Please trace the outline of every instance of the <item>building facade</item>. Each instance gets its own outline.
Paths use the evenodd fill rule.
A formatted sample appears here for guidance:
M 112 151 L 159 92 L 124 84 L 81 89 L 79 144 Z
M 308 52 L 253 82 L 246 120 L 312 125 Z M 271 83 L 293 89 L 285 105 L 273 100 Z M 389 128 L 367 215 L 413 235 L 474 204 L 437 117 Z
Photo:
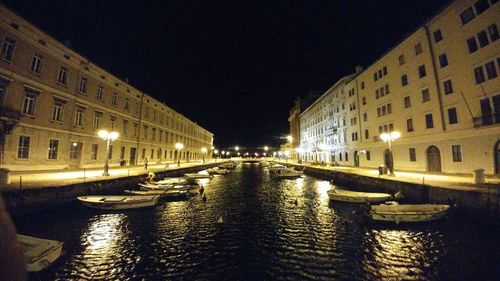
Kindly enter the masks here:
M 203 159 L 202 148 L 208 148 L 207 158 L 211 153 L 213 134 L 151 96 L 131 86 L 128 82 L 114 76 L 41 31 L 5 7 L 0 5 L 0 41 L 2 45 L 0 59 L 0 167 L 15 170 L 58 169 L 92 167 L 102 166 L 108 156 L 110 165 L 135 165 L 143 163 L 163 163 L 179 159 L 186 161 Z M 96 133 L 103 130 L 119 132 L 119 138 L 110 143 L 109 150 L 105 141 Z M 182 143 L 185 147 L 181 150 L 176 150 L 175 143 Z
M 344 98 L 332 100 L 331 104 L 326 103 L 327 97 L 322 97 L 306 111 L 324 115 L 313 117 L 304 113 L 300 116 L 301 130 L 301 145 L 305 152 L 302 159 L 312 160 L 308 154 L 321 144 L 333 157 L 320 157 L 321 161 L 340 163 L 346 165 L 369 167 L 393 164 L 395 169 L 413 171 L 444 173 L 470 173 L 476 169 L 484 169 L 487 174 L 500 174 L 500 70 L 500 44 L 498 28 L 500 24 L 500 7 L 496 0 L 460 0 L 453 2 L 366 69 L 354 77 L 343 86 Z M 400 131 L 400 137 L 391 143 L 392 157 L 388 144 L 381 141 L 380 134 Z M 328 126 L 336 127 L 337 142 L 328 135 Z M 331 121 L 327 118 L 330 111 L 334 117 Z M 313 128 L 313 124 L 321 128 Z

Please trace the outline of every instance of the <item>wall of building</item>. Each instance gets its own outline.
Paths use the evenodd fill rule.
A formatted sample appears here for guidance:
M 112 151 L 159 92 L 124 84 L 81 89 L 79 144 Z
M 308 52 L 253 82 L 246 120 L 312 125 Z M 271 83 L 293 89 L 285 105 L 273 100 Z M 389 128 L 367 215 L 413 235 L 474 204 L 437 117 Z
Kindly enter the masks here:
M 455 173 L 469 173 L 482 167 L 489 174 L 500 174 L 500 79 L 500 47 L 498 37 L 500 6 L 496 1 L 484 1 L 461 0 L 455 1 L 376 61 L 344 86 L 344 99 L 335 100 L 326 110 L 345 107 L 344 112 L 329 123 L 345 117 L 347 125 L 343 132 L 337 130 L 337 137 L 343 140 L 342 133 L 346 134 L 347 143 L 335 143 L 329 146 L 327 152 L 336 155 L 335 162 L 345 165 L 376 167 L 387 162 L 388 144 L 379 139 L 381 134 L 396 131 L 401 133 L 401 137 L 392 143 L 394 167 L 401 170 Z M 328 136 L 320 134 L 309 136 L 308 143 L 328 143 Z M 463 13 L 468 10 L 473 12 L 474 18 L 464 24 Z M 310 121 L 310 114 L 301 114 L 301 126 Z M 314 113 L 321 99 L 306 110 Z M 468 41 L 475 41 L 478 50 L 470 49 Z M 307 134 L 312 126 L 305 126 L 300 133 Z
M 117 131 L 121 136 L 110 145 L 110 165 L 118 165 L 124 161 L 128 164 L 141 164 L 147 159 L 149 163 L 162 163 L 175 160 L 176 154 L 175 143 L 179 142 L 185 145 L 180 155 L 182 160 L 200 160 L 203 156 L 200 148 L 205 147 L 210 151 L 213 141 L 213 134 L 161 102 L 133 87 L 128 82 L 114 76 L 52 38 L 6 8 L 0 5 L 0 41 L 2 45 L 2 52 L 0 58 L 0 112 L 2 136 L 1 142 L 0 161 L 1 167 L 16 170 L 73 168 L 101 166 L 106 160 L 106 142 L 97 135 L 98 130 Z

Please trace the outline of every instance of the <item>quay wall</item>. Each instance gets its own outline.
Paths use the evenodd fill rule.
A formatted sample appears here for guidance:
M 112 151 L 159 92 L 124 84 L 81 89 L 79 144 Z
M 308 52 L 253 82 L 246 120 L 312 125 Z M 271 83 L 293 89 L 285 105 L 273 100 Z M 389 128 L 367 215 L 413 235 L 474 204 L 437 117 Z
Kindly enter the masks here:
M 20 190 L 11 190 L 3 191 L 2 194 L 6 207 L 10 214 L 17 215 L 22 215 L 43 210 L 50 209 L 75 200 L 79 196 L 110 194 L 123 194 L 123 191 L 132 187 L 136 187 L 140 183 L 146 181 L 147 173 L 141 175 L 101 180 L 96 181 L 58 186 L 44 187 Z M 220 165 L 222 163 L 210 163 L 205 165 L 194 166 L 165 171 L 155 171 L 156 178 L 170 177 L 175 176 L 181 176 L 186 173 L 196 172 L 208 168 Z
M 403 193 L 404 197 L 403 201 L 414 203 L 456 204 L 462 209 L 467 209 L 486 213 L 498 216 L 500 215 L 500 196 L 499 189 L 492 188 L 491 190 L 485 185 L 484 190 L 480 191 L 470 190 L 457 188 L 457 189 L 442 187 L 433 185 L 419 184 L 394 180 L 393 179 L 377 178 L 338 171 L 329 170 L 313 167 L 305 167 L 304 173 L 321 179 L 330 180 L 335 184 L 347 187 L 352 190 L 361 190 L 365 191 L 395 193 L 399 191 Z

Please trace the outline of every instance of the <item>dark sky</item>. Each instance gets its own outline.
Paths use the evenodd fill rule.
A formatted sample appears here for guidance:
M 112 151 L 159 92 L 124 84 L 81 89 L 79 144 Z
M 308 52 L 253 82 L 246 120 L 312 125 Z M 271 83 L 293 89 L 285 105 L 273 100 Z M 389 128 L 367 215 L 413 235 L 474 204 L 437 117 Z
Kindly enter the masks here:
M 118 77 L 128 78 L 133 86 L 157 98 L 214 133 L 216 146 L 238 145 L 248 147 L 276 143 L 288 130 L 288 113 L 296 96 L 306 96 L 310 90 L 325 91 L 341 77 L 354 71 L 356 65 L 368 66 L 440 9 L 449 0 L 293 1 L 187 1 L 145 1 L 7 0 L 4 3 L 33 24 L 62 42 L 69 40 L 73 49 Z

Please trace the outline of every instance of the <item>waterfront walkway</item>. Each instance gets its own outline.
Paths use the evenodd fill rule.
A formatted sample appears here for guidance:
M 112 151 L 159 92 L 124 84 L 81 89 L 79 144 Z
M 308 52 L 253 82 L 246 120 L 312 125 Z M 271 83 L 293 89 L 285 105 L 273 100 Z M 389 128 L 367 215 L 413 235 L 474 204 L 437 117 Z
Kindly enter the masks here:
M 500 178 L 496 177 L 486 176 L 484 183 L 479 184 L 475 184 L 472 173 L 468 175 L 440 174 L 432 174 L 415 172 L 401 171 L 394 171 L 395 176 L 385 175 L 379 175 L 379 170 L 374 168 L 350 167 L 342 166 L 314 165 L 310 163 L 299 164 L 294 161 L 280 161 L 284 164 L 292 164 L 298 166 L 302 166 L 311 168 L 341 172 L 376 178 L 382 178 L 386 180 L 389 180 L 419 184 L 424 184 L 429 186 L 433 186 L 450 189 L 474 191 L 488 193 L 500 193 Z
M 52 170 L 31 172 L 27 171 L 11 172 L 10 178 L 11 182 L 9 185 L 2 185 L 3 189 L 17 190 L 21 187 L 23 189 L 59 186 L 87 182 L 98 181 L 131 176 L 146 175 L 148 171 L 157 172 L 164 172 L 203 165 L 202 161 L 180 163 L 180 167 L 174 162 L 148 165 L 147 171 L 143 165 L 139 166 L 113 167 L 109 168 L 109 176 L 102 176 L 103 168 L 64 170 Z M 351 167 L 343 166 L 326 166 L 314 165 L 310 163 L 299 164 L 294 161 L 279 161 L 284 164 L 292 164 L 311 168 L 335 171 L 389 180 L 413 183 L 452 189 L 475 191 L 483 193 L 500 193 L 500 178 L 494 177 L 486 177 L 484 184 L 475 184 L 472 175 L 457 175 L 435 174 L 401 171 L 395 171 L 395 176 L 383 175 L 379 175 L 378 169 L 372 168 Z M 215 163 L 214 160 L 206 161 L 206 164 Z M 232 159 L 239 160 L 245 161 L 245 159 Z M 220 160 L 217 162 L 224 162 Z
M 56 170 L 32 171 L 13 171 L 10 175 L 11 184 L 0 186 L 3 190 L 13 190 L 26 189 L 41 188 L 67 185 L 88 182 L 99 181 L 134 176 L 145 175 L 149 172 L 165 172 L 204 165 L 202 161 L 194 161 L 192 162 L 181 162 L 180 167 L 174 162 L 155 164 L 149 164 L 147 170 L 144 165 L 136 166 L 114 167 L 109 167 L 109 176 L 103 176 L 103 167 L 99 168 L 74 169 Z M 215 163 L 213 160 L 210 162 L 206 161 L 205 165 Z

